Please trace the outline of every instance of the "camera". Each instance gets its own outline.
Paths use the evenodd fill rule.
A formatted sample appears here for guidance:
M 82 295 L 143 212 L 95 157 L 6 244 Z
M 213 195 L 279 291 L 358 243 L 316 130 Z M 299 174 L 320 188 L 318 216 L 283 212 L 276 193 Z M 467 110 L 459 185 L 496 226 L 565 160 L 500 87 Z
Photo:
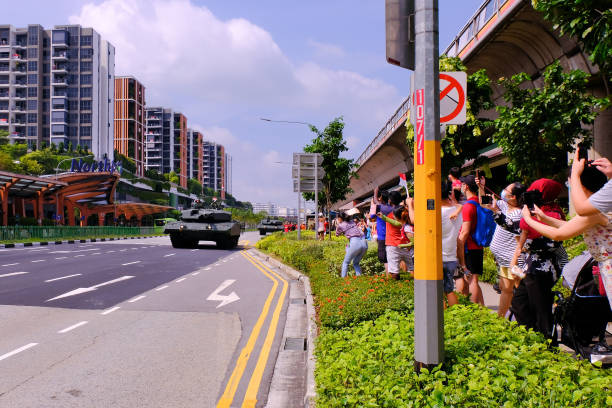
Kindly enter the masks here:
M 481 198 L 481 204 L 491 204 L 492 202 L 492 197 L 489 195 L 483 195 Z
M 577 145 L 578 150 L 578 156 L 579 160 L 585 159 L 588 163 L 588 149 L 585 143 L 584 142 L 582 142 Z
M 538 190 L 530 190 L 532 191 L 527 191 L 522 194 L 521 199 L 522 203 L 526 205 L 529 209 L 529 210 L 533 211 L 535 205 L 540 206 L 542 205 L 542 193 Z

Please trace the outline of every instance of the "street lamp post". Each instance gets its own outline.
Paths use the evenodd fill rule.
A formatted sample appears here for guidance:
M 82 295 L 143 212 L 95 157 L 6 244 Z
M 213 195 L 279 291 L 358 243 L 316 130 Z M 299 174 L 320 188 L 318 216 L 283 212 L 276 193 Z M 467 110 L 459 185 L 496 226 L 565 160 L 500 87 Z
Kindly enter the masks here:
M 318 208 L 318 183 L 316 170 L 317 168 L 317 164 L 315 161 L 315 228 L 315 236 L 317 236 L 319 227 Z M 300 198 L 301 194 L 300 189 L 300 173 L 299 168 L 302 163 L 298 163 L 298 178 L 297 182 L 298 186 L 298 239 L 300 239 L 300 232 L 301 226 L 300 222 L 301 214 L 301 207 Z M 310 123 L 307 122 L 297 121 L 275 120 L 267 118 L 260 118 L 260 120 L 268 122 L 281 123 L 298 124 L 302 124 L 308 126 L 312 131 L 316 130 L 316 127 Z M 305 216 L 305 223 L 307 223 L 307 219 Z

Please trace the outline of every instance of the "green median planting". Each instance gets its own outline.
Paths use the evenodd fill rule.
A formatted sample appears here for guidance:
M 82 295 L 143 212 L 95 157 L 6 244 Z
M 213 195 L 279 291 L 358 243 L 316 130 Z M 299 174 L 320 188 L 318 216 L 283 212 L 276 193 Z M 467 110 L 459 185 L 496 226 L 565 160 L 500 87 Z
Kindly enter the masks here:
M 317 364 L 315 374 L 319 407 L 603 407 L 612 406 L 612 370 L 602 369 L 551 347 L 541 335 L 500 318 L 490 311 L 462 300 L 460 305 L 445 310 L 445 362 L 431 371 L 423 370 L 419 375 L 414 371 L 413 284 L 409 276 L 399 281 L 390 280 L 381 275 L 384 270 L 376 258 L 375 242 L 371 244 L 362 264 L 364 276 L 341 279 L 339 273 L 344 254 L 345 240 L 337 239 L 316 242 L 311 232 L 302 233 L 303 239 L 298 242 L 294 233 L 274 233 L 257 243 L 258 248 L 309 276 L 314 297 L 320 335 L 316 343 Z

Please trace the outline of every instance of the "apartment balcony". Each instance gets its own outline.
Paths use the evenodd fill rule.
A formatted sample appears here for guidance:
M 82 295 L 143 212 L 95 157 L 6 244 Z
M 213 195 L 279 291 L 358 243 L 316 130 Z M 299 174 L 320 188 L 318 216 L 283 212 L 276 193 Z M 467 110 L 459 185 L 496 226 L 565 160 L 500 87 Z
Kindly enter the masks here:
M 7 92 L 0 92 L 0 100 L 6 100 L 10 98 L 9 93 Z
M 61 78 L 54 78 L 52 82 L 52 85 L 56 87 L 67 87 L 69 83 L 68 82 L 67 78 L 63 77 Z
M 26 139 L 25 132 L 14 131 L 9 134 L 9 138 L 14 140 L 19 139 Z
M 8 72 L 10 71 L 10 67 L 7 63 L 7 65 L 0 65 L 0 72 Z
M 54 73 L 68 73 L 67 66 L 68 65 L 55 65 L 55 63 L 52 67 L 51 72 Z
M 12 95 L 12 99 L 16 101 L 23 101 L 27 99 L 27 97 L 25 93 L 20 93 L 22 94 L 16 94 Z M 3 96 L 0 96 L 0 100 L 2 97 Z
M 12 113 L 13 112 L 21 112 L 25 113 L 26 111 L 26 107 L 22 105 L 16 105 L 11 108 Z
M 52 60 L 57 61 L 67 60 L 68 59 L 67 52 L 65 51 L 61 51 L 59 52 L 53 52 L 52 56 Z
M 12 84 L 14 87 L 21 88 L 26 88 L 27 86 L 27 85 L 26 81 L 13 81 Z
M 25 59 L 25 57 L 19 54 L 15 53 L 12 54 L 10 59 L 14 61 L 24 61 Z
M 9 109 L 9 105 L 7 104 L 0 104 L 0 112 L 10 112 L 11 110 Z

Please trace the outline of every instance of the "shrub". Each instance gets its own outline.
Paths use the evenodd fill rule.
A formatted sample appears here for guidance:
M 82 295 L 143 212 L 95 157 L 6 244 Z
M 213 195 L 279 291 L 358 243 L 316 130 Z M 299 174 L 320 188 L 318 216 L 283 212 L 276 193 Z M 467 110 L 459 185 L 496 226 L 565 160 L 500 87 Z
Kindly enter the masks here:
M 412 315 L 388 311 L 374 321 L 363 322 L 353 327 L 335 331 L 326 331 L 319 337 L 316 350 L 317 358 L 316 374 L 318 395 L 318 406 L 327 407 L 515 407 L 519 406 L 532 407 L 605 407 L 612 403 L 612 371 L 600 370 L 583 361 L 576 360 L 567 354 L 551 351 L 541 335 L 499 318 L 490 312 L 475 305 L 464 306 L 460 305 L 446 310 L 445 317 L 446 358 L 444 364 L 429 371 L 424 369 L 419 375 L 414 372 L 414 328 Z

